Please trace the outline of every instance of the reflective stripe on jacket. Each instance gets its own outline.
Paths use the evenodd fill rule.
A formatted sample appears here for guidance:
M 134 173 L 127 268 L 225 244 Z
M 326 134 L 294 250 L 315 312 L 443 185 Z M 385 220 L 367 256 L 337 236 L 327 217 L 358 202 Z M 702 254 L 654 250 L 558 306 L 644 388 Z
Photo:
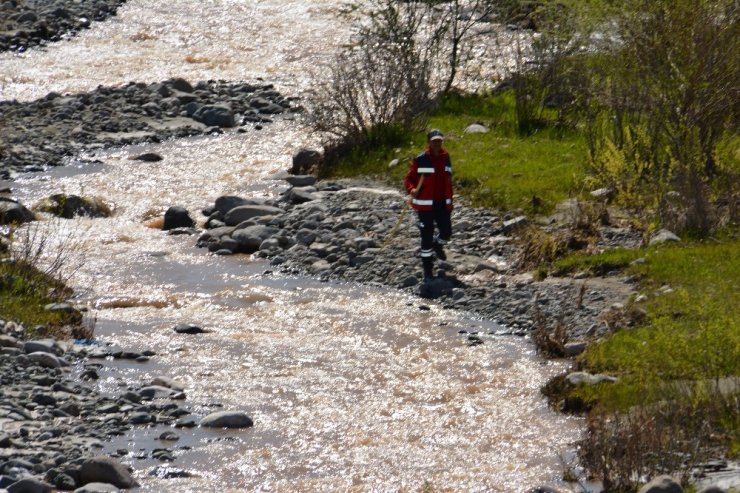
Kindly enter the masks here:
M 412 197 L 411 204 L 415 210 L 432 210 L 434 201 L 444 201 L 450 211 L 453 207 L 452 178 L 451 180 L 452 168 L 449 155 L 443 148 L 438 156 L 432 156 L 429 148 L 414 159 L 404 181 L 405 190 L 409 193 L 416 187 L 423 175 L 424 179 L 420 190 L 416 197 Z

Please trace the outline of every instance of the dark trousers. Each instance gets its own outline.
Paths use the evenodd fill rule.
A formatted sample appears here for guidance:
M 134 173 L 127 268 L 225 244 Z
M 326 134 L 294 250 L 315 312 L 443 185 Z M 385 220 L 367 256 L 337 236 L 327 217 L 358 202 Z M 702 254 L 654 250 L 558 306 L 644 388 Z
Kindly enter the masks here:
M 451 219 L 451 212 L 447 207 L 444 201 L 435 201 L 431 211 L 417 211 L 419 220 L 418 226 L 421 234 L 421 254 L 422 262 L 425 268 L 431 268 L 434 258 L 434 251 L 433 247 L 435 242 L 442 245 L 448 241 L 451 237 L 452 232 Z M 435 228 L 435 222 L 439 232 L 436 238 L 434 234 Z

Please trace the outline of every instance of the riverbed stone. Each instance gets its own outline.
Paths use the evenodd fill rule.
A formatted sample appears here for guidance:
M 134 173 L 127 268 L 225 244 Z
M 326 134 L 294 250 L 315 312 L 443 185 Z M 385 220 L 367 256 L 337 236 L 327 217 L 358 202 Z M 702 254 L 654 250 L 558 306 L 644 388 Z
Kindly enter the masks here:
M 19 224 L 29 222 L 35 220 L 35 215 L 23 205 L 14 201 L 0 199 L 0 224 L 4 225 L 13 224 Z
M 246 428 L 254 426 L 253 420 L 243 412 L 235 411 L 220 411 L 208 415 L 201 419 L 199 424 L 201 427 L 222 428 Z
M 34 478 L 25 478 L 11 484 L 7 488 L 7 493 L 51 493 L 53 489 L 52 485 L 49 484 Z
M 227 226 L 235 226 L 250 219 L 266 216 L 272 216 L 283 213 L 283 210 L 277 207 L 266 205 L 248 204 L 250 205 L 243 205 L 232 208 L 224 215 L 224 221 Z
M 80 478 L 84 484 L 93 483 L 108 483 L 120 488 L 126 489 L 140 486 L 131 473 L 128 468 L 115 459 L 104 456 L 99 456 L 83 461 L 80 471 Z
M 176 228 L 190 228 L 196 225 L 195 224 L 188 211 L 184 207 L 176 206 L 172 206 L 167 209 L 164 216 L 164 223 L 162 229 L 165 230 L 172 230 Z
M 116 493 L 122 491 L 114 485 L 108 483 L 96 482 L 92 482 L 74 490 L 74 493 Z
M 182 324 L 177 324 L 174 328 L 174 332 L 181 334 L 201 334 L 207 332 L 199 326 L 194 324 L 180 323 Z

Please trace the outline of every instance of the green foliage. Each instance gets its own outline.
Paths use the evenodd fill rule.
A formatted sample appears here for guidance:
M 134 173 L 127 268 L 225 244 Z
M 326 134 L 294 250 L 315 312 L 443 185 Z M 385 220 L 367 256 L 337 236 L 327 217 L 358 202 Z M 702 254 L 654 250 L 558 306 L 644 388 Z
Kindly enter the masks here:
M 590 107 L 598 116 L 589 120 L 589 132 L 594 135 L 592 149 L 597 177 L 617 190 L 623 202 L 650 208 L 668 228 L 681 231 L 693 231 L 704 237 L 723 219 L 714 206 L 718 193 L 736 201 L 737 191 L 726 187 L 738 177 L 737 155 L 734 164 L 719 162 L 718 149 L 723 141 L 737 132 L 738 112 L 738 96 L 737 81 L 740 76 L 740 63 L 737 58 L 728 54 L 740 52 L 740 23 L 737 3 L 731 0 L 716 1 L 698 0 L 630 0 L 608 18 L 615 25 L 610 42 L 604 43 L 598 63 L 593 66 L 589 91 L 598 96 Z M 665 200 L 672 195 L 680 197 L 675 203 Z
M 643 305 L 648 314 L 646 323 L 639 328 L 621 331 L 588 349 L 583 362 L 590 371 L 613 373 L 620 376 L 620 382 L 608 388 L 590 389 L 583 397 L 597 400 L 609 409 L 621 409 L 665 397 L 666 387 L 669 383 L 714 380 L 740 374 L 740 324 L 736 309 L 740 304 L 740 249 L 737 240 L 713 244 L 697 243 L 689 246 L 649 249 L 642 253 L 647 262 L 629 267 L 629 271 L 642 276 L 641 289 L 648 299 Z M 631 256 L 623 252 L 615 252 L 614 256 L 626 262 Z M 602 262 L 610 256 L 599 256 Z
M 622 270 L 628 267 L 630 263 L 643 254 L 639 251 L 619 248 L 607 251 L 597 255 L 590 255 L 582 253 L 577 253 L 558 260 L 554 262 L 552 269 L 553 274 L 560 276 L 570 273 L 582 271 L 587 272 L 593 275 L 604 275 L 611 271 Z
M 574 131 L 550 125 L 529 136 L 519 136 L 515 116 L 513 92 L 507 91 L 499 94 L 478 96 L 451 94 L 440 99 L 437 109 L 429 117 L 429 127 L 440 128 L 446 133 L 445 145 L 452 157 L 457 195 L 465 197 L 475 205 L 508 209 L 522 209 L 532 212 L 546 212 L 552 210 L 555 204 L 578 192 L 585 170 L 585 147 L 583 139 Z M 356 147 L 339 159 L 328 173 L 334 176 L 366 175 L 399 185 L 412 158 L 427 146 L 423 132 L 405 134 L 397 131 L 391 140 L 378 139 L 374 145 Z M 484 124 L 491 130 L 487 133 L 467 134 L 462 131 L 475 122 Z M 398 166 L 388 169 L 388 163 L 399 158 Z
M 47 304 L 62 301 L 69 293 L 63 284 L 26 263 L 9 261 L 6 257 L 0 264 L 0 317 L 20 323 L 29 328 L 42 325 L 52 328 L 75 323 L 79 323 L 79 315 L 75 313 L 66 313 L 46 311 L 42 308 Z

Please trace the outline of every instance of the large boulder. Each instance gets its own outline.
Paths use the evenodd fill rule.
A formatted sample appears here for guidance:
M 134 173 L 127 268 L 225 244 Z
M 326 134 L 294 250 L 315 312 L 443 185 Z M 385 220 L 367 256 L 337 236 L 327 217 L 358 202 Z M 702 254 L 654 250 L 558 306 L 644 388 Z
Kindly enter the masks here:
M 224 215 L 224 223 L 228 226 L 235 226 L 250 219 L 265 216 L 272 216 L 280 214 L 284 211 L 276 207 L 265 205 L 243 205 L 232 209 Z
M 75 195 L 55 194 L 36 204 L 36 210 L 43 212 L 49 213 L 62 218 L 70 219 L 77 216 L 81 216 L 94 218 L 103 217 L 110 217 L 111 211 L 109 207 L 99 197 L 83 197 Z
M 169 207 L 165 213 L 164 218 L 163 230 L 170 230 L 183 227 L 188 228 L 193 227 L 195 224 L 194 220 L 190 217 L 189 212 L 185 208 L 178 206 Z
M 323 155 L 318 151 L 304 148 L 299 150 L 293 155 L 291 173 L 295 175 L 309 174 L 316 171 L 323 159 Z
M 33 221 L 35 218 L 34 214 L 21 204 L 12 200 L 0 197 L 0 224 L 18 224 Z
M 94 483 L 108 483 L 120 488 L 126 489 L 140 486 L 136 481 L 128 468 L 116 460 L 110 457 L 99 456 L 83 461 L 80 471 L 80 478 L 83 484 Z

